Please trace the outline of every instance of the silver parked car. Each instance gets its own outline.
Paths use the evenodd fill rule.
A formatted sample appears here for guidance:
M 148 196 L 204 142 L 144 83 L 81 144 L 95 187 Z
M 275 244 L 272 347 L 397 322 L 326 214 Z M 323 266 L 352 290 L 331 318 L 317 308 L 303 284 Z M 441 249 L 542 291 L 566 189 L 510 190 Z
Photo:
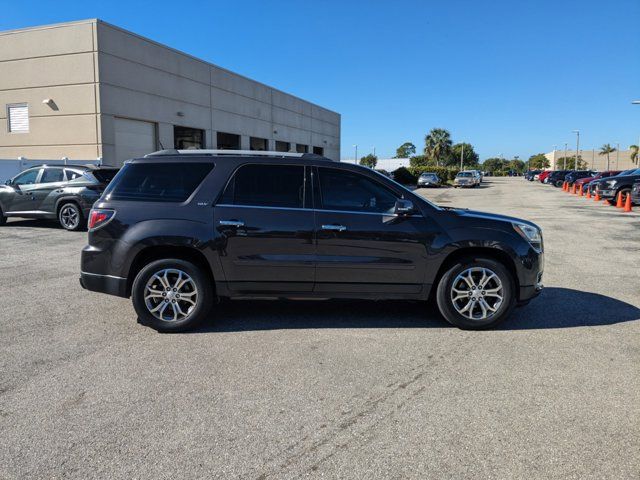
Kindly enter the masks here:
M 440 187 L 442 182 L 436 173 L 424 172 L 426 173 L 422 173 L 418 179 L 417 185 L 419 188 L 428 187 Z

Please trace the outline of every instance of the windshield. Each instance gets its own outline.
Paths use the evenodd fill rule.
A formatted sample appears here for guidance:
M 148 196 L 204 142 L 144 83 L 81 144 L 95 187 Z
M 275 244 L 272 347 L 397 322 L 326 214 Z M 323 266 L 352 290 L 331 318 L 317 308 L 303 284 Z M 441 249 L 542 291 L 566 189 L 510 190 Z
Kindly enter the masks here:
M 436 177 L 436 175 L 432 173 L 424 173 L 420 176 L 423 178 L 427 178 L 431 179 Z
M 471 177 L 474 175 L 470 172 L 462 172 L 458 173 L 457 177 Z

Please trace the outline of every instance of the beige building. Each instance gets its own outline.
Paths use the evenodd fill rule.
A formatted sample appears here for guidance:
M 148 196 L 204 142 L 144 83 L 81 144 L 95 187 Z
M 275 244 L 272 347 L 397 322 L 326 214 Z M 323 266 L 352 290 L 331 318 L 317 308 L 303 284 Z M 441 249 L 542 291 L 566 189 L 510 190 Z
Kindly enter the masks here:
M 640 162 L 634 163 L 631 159 L 631 150 L 621 150 L 609 154 L 609 170 L 625 170 L 633 168 L 640 168 Z M 580 149 L 580 157 L 586 164 L 586 168 L 601 171 L 607 170 L 607 155 L 599 155 L 599 149 L 584 150 Z M 563 159 L 565 156 L 565 150 L 555 150 L 544 155 L 549 161 L 550 165 L 550 169 L 554 170 L 559 169 L 563 169 Z M 567 158 L 575 157 L 577 151 L 568 149 L 566 154 Z
M 99 20 L 94 19 L 54 25 L 0 32 L 0 159 L 23 157 L 30 159 L 102 159 L 107 164 L 120 164 L 123 160 L 163 148 L 187 148 L 191 147 L 269 150 L 318 153 L 339 161 L 340 143 L 340 118 L 339 114 Z

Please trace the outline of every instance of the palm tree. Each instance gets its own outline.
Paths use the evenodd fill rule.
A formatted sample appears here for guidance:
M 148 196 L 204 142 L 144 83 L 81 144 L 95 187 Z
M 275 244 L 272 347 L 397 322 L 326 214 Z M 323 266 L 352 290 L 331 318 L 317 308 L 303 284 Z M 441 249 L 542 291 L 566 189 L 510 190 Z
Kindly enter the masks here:
M 609 162 L 610 154 L 616 151 L 616 148 L 613 147 L 609 144 L 604 144 L 601 148 L 599 154 L 600 155 L 607 155 L 607 167 L 606 169 L 608 172 L 610 161 Z
M 425 137 L 425 144 L 424 153 L 429 159 L 435 161 L 438 166 L 440 165 L 440 159 L 447 155 L 450 151 L 452 144 L 450 133 L 446 129 L 434 128 Z
M 628 148 L 631 150 L 631 159 L 634 163 L 638 164 L 638 160 L 640 160 L 640 147 L 637 145 L 632 145 Z

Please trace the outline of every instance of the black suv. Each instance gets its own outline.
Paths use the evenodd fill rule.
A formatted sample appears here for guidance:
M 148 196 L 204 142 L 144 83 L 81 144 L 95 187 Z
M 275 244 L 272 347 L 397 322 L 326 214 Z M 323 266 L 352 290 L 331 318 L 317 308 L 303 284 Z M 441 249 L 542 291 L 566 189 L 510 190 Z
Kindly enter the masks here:
M 369 168 L 332 161 L 314 154 L 185 150 L 160 152 L 126 162 L 90 213 L 88 243 L 81 253 L 81 284 L 85 289 L 131 298 L 140 321 L 160 331 L 183 331 L 204 319 L 217 298 L 236 297 L 398 299 L 426 300 L 433 296 L 446 320 L 464 329 L 489 328 L 506 318 L 516 304 L 525 304 L 542 289 L 543 249 L 541 230 L 531 222 L 515 218 L 460 209 L 440 207 Z
M 43 165 L 27 169 L 8 181 L 4 186 L 0 186 L 0 226 L 5 223 L 7 217 L 15 217 L 57 219 L 63 228 L 73 231 L 86 227 L 86 219 L 93 204 L 101 195 L 109 182 L 115 175 L 118 169 L 107 167 L 83 166 L 49 166 Z
M 569 173 L 574 172 L 571 170 L 558 170 L 549 174 L 547 178 L 547 183 L 559 188 L 564 184 L 565 178 Z
M 623 198 L 630 194 L 635 181 L 640 180 L 640 169 L 627 170 L 618 175 L 597 181 L 596 190 L 602 199 L 607 200 L 612 204 L 616 201 L 618 194 L 622 193 Z

